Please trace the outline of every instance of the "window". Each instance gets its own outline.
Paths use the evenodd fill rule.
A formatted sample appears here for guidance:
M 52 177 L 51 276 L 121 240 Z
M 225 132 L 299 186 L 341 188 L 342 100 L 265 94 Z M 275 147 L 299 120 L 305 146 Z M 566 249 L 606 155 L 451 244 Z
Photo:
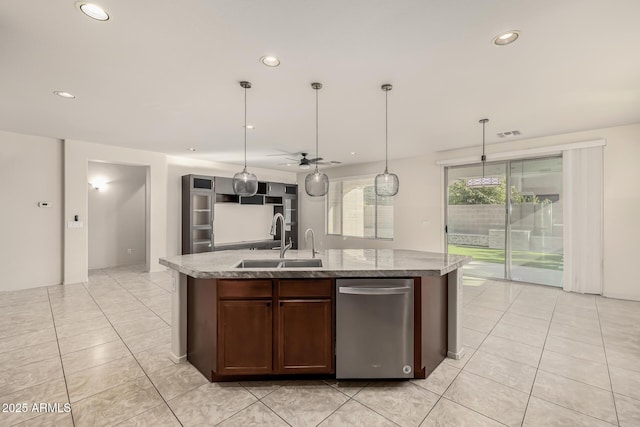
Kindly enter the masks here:
M 374 176 L 334 179 L 330 180 L 327 202 L 327 233 L 331 235 L 337 235 L 375 239 L 393 239 L 393 197 L 377 197 L 374 188 Z

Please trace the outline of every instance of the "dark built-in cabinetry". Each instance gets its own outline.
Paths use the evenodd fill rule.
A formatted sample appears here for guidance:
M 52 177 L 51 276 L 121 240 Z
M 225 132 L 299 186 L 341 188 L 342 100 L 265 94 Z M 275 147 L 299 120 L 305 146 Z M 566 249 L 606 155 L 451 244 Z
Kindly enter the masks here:
M 188 254 L 206 252 L 212 251 L 214 247 L 214 232 L 213 228 L 214 212 L 213 202 L 215 198 L 213 177 L 194 175 L 187 175 L 182 177 L 182 254 Z
M 228 379 L 238 376 L 263 376 L 297 374 L 332 374 L 334 370 L 334 281 L 329 279 L 195 279 L 190 277 L 188 281 L 187 302 L 188 307 L 187 346 L 187 359 L 212 381 Z
M 182 179 L 182 254 L 186 254 L 206 252 L 217 250 L 240 249 L 269 249 L 279 245 L 280 237 L 282 231 L 279 225 L 273 239 L 261 241 L 225 243 L 220 245 L 216 245 L 214 231 L 214 204 L 219 203 L 245 205 L 273 205 L 273 213 L 281 213 L 285 218 L 285 227 L 287 239 L 291 236 L 293 249 L 298 249 L 298 206 L 297 197 L 298 189 L 296 184 L 290 184 L 270 182 L 259 182 L 257 195 L 249 197 L 243 197 L 236 195 L 233 189 L 233 182 L 232 178 L 194 175 L 184 175 Z

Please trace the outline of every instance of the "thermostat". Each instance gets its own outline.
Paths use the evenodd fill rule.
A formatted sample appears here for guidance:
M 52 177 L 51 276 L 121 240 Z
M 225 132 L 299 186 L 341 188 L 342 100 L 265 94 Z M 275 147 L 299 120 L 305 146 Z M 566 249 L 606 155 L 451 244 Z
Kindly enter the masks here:
M 40 201 L 42 202 L 38 202 L 38 207 L 44 208 L 48 208 L 52 207 L 52 204 L 50 202 L 46 201 Z

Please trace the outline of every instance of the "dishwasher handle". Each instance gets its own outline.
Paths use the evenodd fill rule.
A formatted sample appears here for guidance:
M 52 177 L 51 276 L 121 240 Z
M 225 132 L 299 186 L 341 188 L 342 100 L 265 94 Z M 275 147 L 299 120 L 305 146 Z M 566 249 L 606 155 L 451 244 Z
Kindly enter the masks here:
M 367 287 L 339 287 L 339 293 L 343 294 L 362 295 L 388 295 L 405 294 L 410 293 L 412 288 L 409 286 L 405 286 L 403 287 L 377 287 L 373 288 Z

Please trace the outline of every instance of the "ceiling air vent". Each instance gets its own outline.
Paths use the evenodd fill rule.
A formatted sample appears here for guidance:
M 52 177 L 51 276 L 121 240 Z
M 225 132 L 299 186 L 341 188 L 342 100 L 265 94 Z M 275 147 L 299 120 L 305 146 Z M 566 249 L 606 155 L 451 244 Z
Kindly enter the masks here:
M 501 138 L 516 136 L 520 135 L 522 133 L 518 130 L 511 130 L 513 131 L 509 131 L 498 133 L 497 136 Z

